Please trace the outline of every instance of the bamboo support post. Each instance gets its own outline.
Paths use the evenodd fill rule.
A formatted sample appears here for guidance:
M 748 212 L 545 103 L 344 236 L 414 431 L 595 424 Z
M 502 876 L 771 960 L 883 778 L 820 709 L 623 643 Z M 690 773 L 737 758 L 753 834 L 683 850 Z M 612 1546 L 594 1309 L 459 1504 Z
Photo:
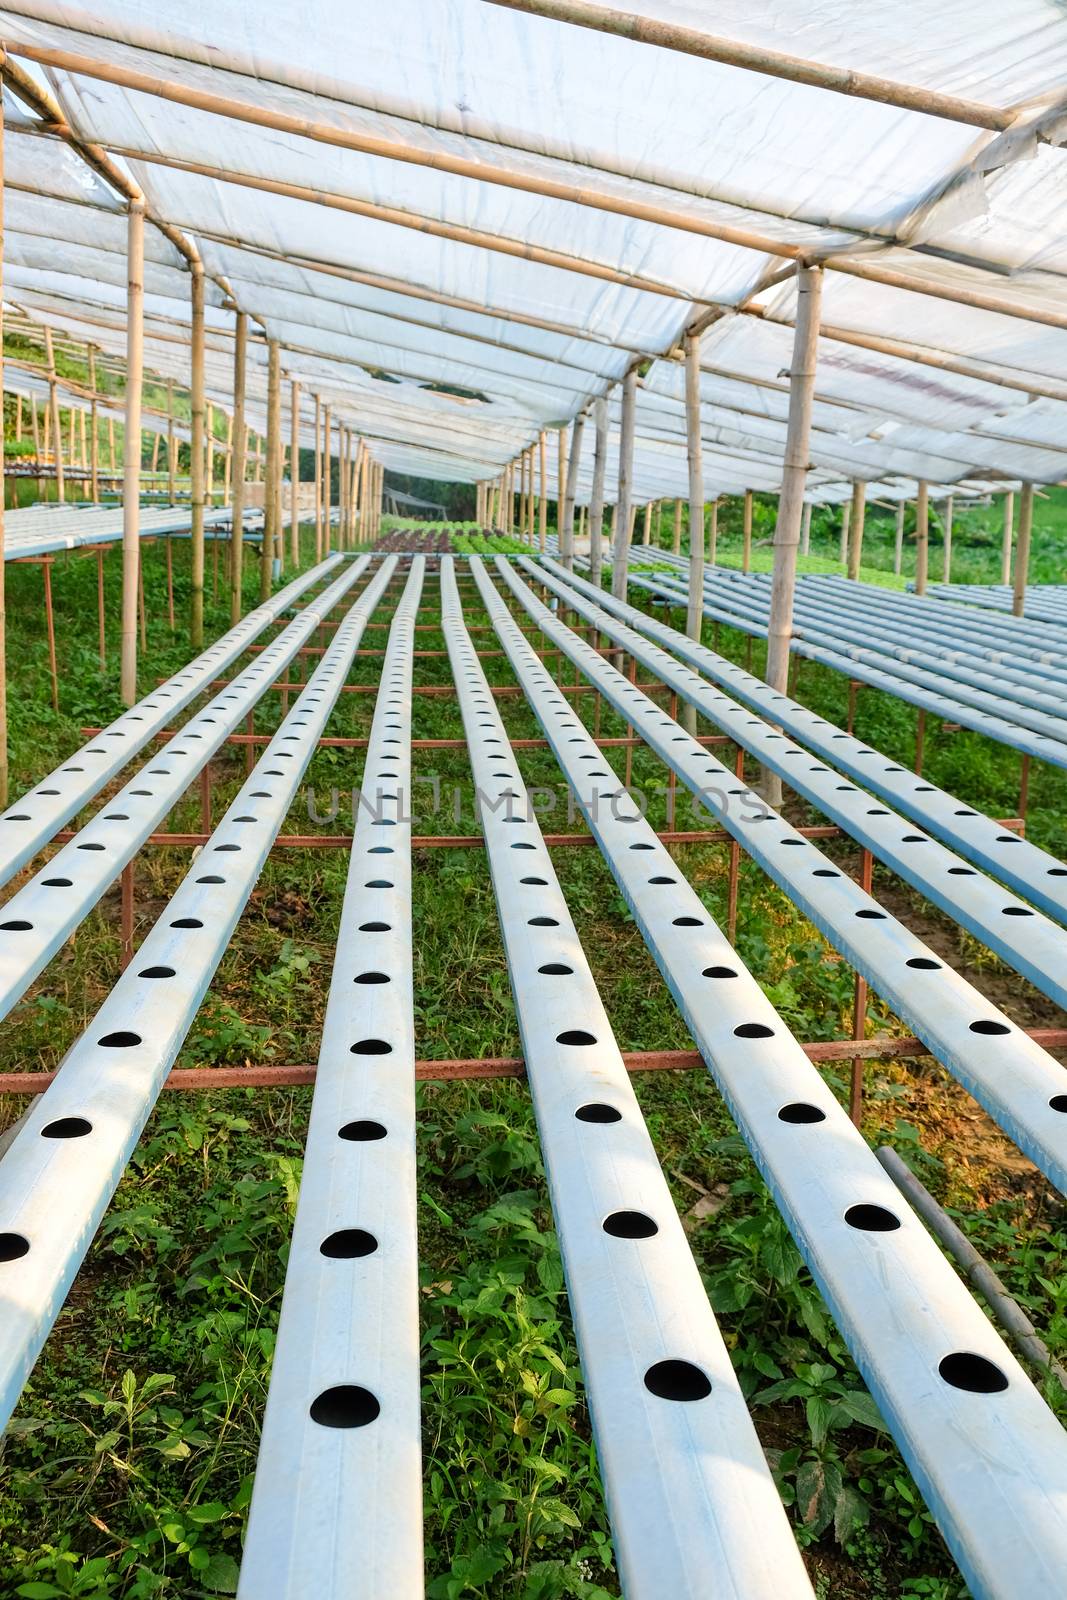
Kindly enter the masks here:
M 128 262 L 124 473 L 123 490 L 123 568 L 120 679 L 120 692 L 124 704 L 131 707 L 137 699 L 137 612 L 140 563 L 140 480 L 142 387 L 143 373 L 144 200 L 130 200 L 128 208 Z
M 574 561 L 574 524 L 575 502 L 582 441 L 584 432 L 585 416 L 583 411 L 574 419 L 571 429 L 564 501 L 561 540 L 561 560 L 568 572 L 573 571 Z
M 590 582 L 599 589 L 602 579 L 604 495 L 607 460 L 608 432 L 608 399 L 602 396 L 595 399 L 593 411 L 595 432 L 593 473 L 589 521 L 590 546 L 589 550 L 590 570 Z
M 90 343 L 88 347 L 88 358 L 89 386 L 91 391 L 90 412 L 90 493 L 93 503 L 99 503 L 100 498 L 99 477 L 98 402 L 94 346 Z
M 214 503 L 214 477 L 215 473 L 214 428 L 215 413 L 213 403 L 206 400 L 205 407 L 205 503 L 210 510 Z
M 790 394 L 783 474 L 774 539 L 774 560 L 768 630 L 766 682 L 779 693 L 786 693 L 793 613 L 798 545 L 808 462 L 821 304 L 822 268 L 801 266 L 797 270 L 798 309 L 790 375 Z
M 1006 491 L 1004 499 L 1003 533 L 1001 559 L 1001 585 L 1006 586 L 1011 584 L 1014 510 L 1014 491 Z
M 168 501 L 172 507 L 176 502 L 176 485 L 177 443 L 175 433 L 174 404 L 174 382 L 172 378 L 167 379 L 167 460 L 168 482 Z
M 753 514 L 753 494 L 751 490 L 746 490 L 744 494 L 743 509 L 743 536 L 742 559 L 742 572 L 746 574 L 751 571 L 751 557 Z
M 637 370 L 631 366 L 623 381 L 618 467 L 618 494 L 615 509 L 615 530 L 613 554 L 612 591 L 615 598 L 626 601 L 628 594 L 628 575 L 631 527 L 631 504 L 636 402 Z
M 205 285 L 203 265 L 198 262 L 193 264 L 191 276 L 191 435 L 190 456 L 191 478 L 190 621 L 190 643 L 197 650 L 203 643 L 204 568 L 205 365 L 204 325 Z
M 321 434 L 322 418 L 322 405 L 321 396 L 315 395 L 314 427 L 314 498 L 315 564 L 320 564 L 323 558 L 323 506 L 322 483 L 322 462 L 323 458 Z
M 895 531 L 894 556 L 894 575 L 901 575 L 903 559 L 904 525 L 906 510 L 906 503 L 902 501 L 897 505 Z
M 230 557 L 231 627 L 239 622 L 243 609 L 242 585 L 244 508 L 247 438 L 245 407 L 247 352 L 247 313 L 237 310 L 235 322 L 234 360 L 233 460 L 231 474 L 231 552 Z
M 679 555 L 681 551 L 682 517 L 682 501 L 679 497 L 673 501 L 673 518 L 672 551 L 675 555 Z
M 854 581 L 858 581 L 862 560 L 862 551 L 865 521 L 866 489 L 866 482 L 858 478 L 853 485 L 853 497 L 851 505 L 851 525 L 848 552 L 848 578 Z
M 290 384 L 291 441 L 290 448 L 290 559 L 295 570 L 300 565 L 300 510 L 299 503 L 300 481 L 300 383 L 291 379 Z
M 546 549 L 547 527 L 547 435 L 543 429 L 539 435 L 538 445 L 539 467 L 539 509 L 538 532 L 540 552 L 544 553 Z
M 718 516 L 719 502 L 717 498 L 711 502 L 708 557 L 709 564 L 713 566 L 717 564 Z
M 943 582 L 948 585 L 951 580 L 952 545 L 954 502 L 953 496 L 949 495 L 946 499 L 944 512 L 943 529 Z
M 274 554 L 277 534 L 275 485 L 278 469 L 278 448 L 280 429 L 280 351 L 277 341 L 271 339 L 268 343 L 267 431 L 265 463 L 263 540 L 261 554 L 260 592 L 262 601 L 269 598 L 272 586 Z
M 48 373 L 49 403 L 49 415 L 55 472 L 56 494 L 57 500 L 61 503 L 66 502 L 65 482 L 57 382 L 52 332 L 51 328 L 46 326 L 44 330 L 45 348 Z
M 704 539 L 703 471 L 700 402 L 700 336 L 690 331 L 685 337 L 685 387 L 689 508 L 689 581 L 686 632 L 691 639 L 700 642 L 703 619 Z M 689 731 L 695 732 L 695 714 L 686 722 L 693 721 Z
M 925 481 L 919 480 L 916 502 L 916 571 L 914 591 L 918 595 L 924 595 L 927 587 L 928 570 L 929 518 L 928 485 Z
M 1023 617 L 1025 610 L 1026 591 L 1028 583 L 1034 495 L 1034 485 L 1030 481 L 1022 484 L 1013 577 L 1013 594 L 1012 611 L 1014 616 Z

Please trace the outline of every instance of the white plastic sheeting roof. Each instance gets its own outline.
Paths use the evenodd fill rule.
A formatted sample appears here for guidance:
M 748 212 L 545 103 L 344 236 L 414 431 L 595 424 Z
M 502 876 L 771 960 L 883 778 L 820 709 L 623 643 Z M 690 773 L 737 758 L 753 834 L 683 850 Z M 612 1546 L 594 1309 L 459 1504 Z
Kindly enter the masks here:
M 1060 105 L 1067 68 L 1067 21 L 1057 0 L 940 0 L 920 17 L 873 0 L 723 0 L 714 7 L 647 0 L 639 14 L 1011 110 L 1013 124 L 1002 133 L 660 49 L 473 0 L 320 0 L 304 10 L 198 0 L 165 11 L 147 0 L 23 0 L 0 11 L 7 46 L 53 49 L 328 128 L 358 149 L 248 122 L 53 66 L 46 77 L 75 133 L 108 149 L 144 190 L 151 212 L 184 229 L 249 314 L 285 346 L 284 369 L 302 382 L 306 442 L 312 394 L 319 393 L 387 466 L 436 478 L 488 479 L 543 429 L 564 422 L 619 381 L 631 360 L 668 354 L 694 316 L 722 309 L 701 340 L 706 494 L 779 487 L 795 288 L 773 282 L 795 252 L 895 273 L 950 294 L 981 292 L 1045 323 L 828 270 L 822 302 L 826 327 L 925 347 L 935 358 L 981 365 L 979 377 L 826 337 L 820 339 L 809 497 L 840 500 L 859 476 L 889 498 L 913 492 L 916 479 L 978 491 L 992 480 L 1059 479 L 1067 465 L 1067 117 Z M 8 133 L 6 295 L 34 314 L 121 351 L 125 281 L 123 208 L 65 145 L 29 131 Z M 681 370 L 676 360 L 653 360 L 639 389 L 634 484 L 638 500 L 687 493 Z M 147 230 L 146 361 L 159 372 L 187 375 L 188 269 L 171 243 Z M 232 313 L 209 281 L 208 398 L 229 403 Z M 252 342 L 249 422 L 262 429 L 266 351 Z M 587 427 L 579 492 L 587 491 L 593 452 Z M 555 185 L 552 197 L 525 190 L 528 180 Z M 439 168 L 470 161 L 481 178 Z M 446 383 L 483 400 L 427 389 Z

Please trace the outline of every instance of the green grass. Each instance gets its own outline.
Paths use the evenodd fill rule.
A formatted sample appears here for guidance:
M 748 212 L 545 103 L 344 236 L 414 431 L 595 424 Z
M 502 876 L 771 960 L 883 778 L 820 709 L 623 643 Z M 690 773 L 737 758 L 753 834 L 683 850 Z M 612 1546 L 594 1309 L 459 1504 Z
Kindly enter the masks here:
M 24 1395 L 0 1461 L 0 1595 L 191 1599 L 233 1591 L 276 1326 L 311 1092 L 304 1089 L 163 1096 Z M 530 1099 L 522 1083 L 422 1085 L 418 1129 L 426 1541 L 431 1600 L 603 1600 L 619 1590 Z M 639 1077 L 638 1096 L 819 1592 L 839 1600 L 959 1600 L 965 1591 L 708 1075 L 694 1072 Z M 1059 1354 L 1067 1352 L 1064 1213 L 1033 1172 L 1006 1179 L 996 1132 L 935 1069 L 885 1061 L 869 1067 L 864 1133 L 896 1145 L 962 1218 Z M 315 1060 L 345 880 L 345 851 L 272 855 L 182 1052 L 180 1066 Z M 417 1054 L 433 1058 L 518 1054 L 519 1043 L 485 855 L 473 849 L 416 852 L 413 883 Z M 49 711 L 38 568 L 8 569 L 16 793 L 82 743 L 79 727 L 117 714 L 117 618 L 109 617 L 113 656 L 102 676 L 95 655 L 95 562 L 68 559 L 54 570 L 61 661 L 61 712 Z M 689 1048 L 687 1032 L 597 851 L 559 848 L 553 861 L 622 1048 Z M 743 864 L 736 946 L 794 1032 L 805 1040 L 842 1037 L 851 1027 L 852 971 L 754 866 Z M 119 971 L 117 894 L 111 890 L 4 1024 L 2 1069 L 53 1067 L 91 1019 Z M 974 735 L 929 730 L 926 770 L 969 803 L 1009 815 L 1017 804 L 1018 758 Z M 463 750 L 417 751 L 415 774 L 440 778 L 441 810 L 428 784 L 415 784 L 416 832 L 477 832 Z M 361 777 L 360 751 L 319 749 L 287 829 L 345 832 L 348 818 L 308 822 L 308 789 L 320 816 Z M 155 847 L 138 862 L 137 938 L 142 938 L 189 866 L 189 851 Z M 188 658 L 183 632 L 172 638 L 164 616 L 161 547 L 145 556 L 151 663 L 143 689 Z M 865 689 L 857 713 L 862 734 L 904 764 L 913 758 L 914 711 Z M 677 861 L 717 920 L 727 920 L 728 848 L 712 845 L 675 847 Z M 1062 849 L 1067 801 L 1059 774 L 1034 766 L 1031 836 Z M 558 796 L 546 828 L 580 833 L 549 752 L 519 752 L 524 779 Z M 805 662 L 799 695 L 828 718 L 843 720 L 848 690 L 843 678 Z M 414 699 L 415 738 L 458 738 L 462 723 L 453 697 Z M 244 780 L 243 751 L 231 746 L 211 764 L 216 818 Z M 662 765 L 639 748 L 632 772 L 660 826 L 667 808 Z M 357 735 L 368 731 L 373 695 L 342 695 L 328 732 Z M 521 698 L 499 702 L 511 737 L 536 737 L 538 725 Z M 447 683 L 447 663 L 439 656 L 415 659 L 416 683 Z M 198 800 L 188 795 L 171 814 L 173 828 L 198 826 Z M 187 603 L 187 545 L 175 545 L 179 617 Z M 381 661 L 361 654 L 350 681 L 376 684 Z M 870 1029 L 904 1031 L 873 995 Z M 207 635 L 226 627 L 225 605 L 212 606 L 209 556 Z M 270 732 L 280 718 L 277 695 L 256 716 L 256 731 Z M 722 629 L 718 648 L 744 660 L 748 641 Z M 438 621 L 436 584 L 429 581 L 419 622 Z M 835 840 L 829 851 L 854 873 L 859 852 Z M 492 682 L 513 683 L 505 660 L 484 660 Z M 108 557 L 109 606 L 118 600 L 118 553 Z M 434 629 L 417 635 L 420 651 L 444 647 Z M 697 826 L 683 798 L 678 826 Z M 606 709 L 600 731 L 623 731 Z M 991 957 L 982 970 L 1010 982 Z M 592 720 L 592 696 L 574 702 Z M 0 1123 L 20 1110 L 0 1102 Z

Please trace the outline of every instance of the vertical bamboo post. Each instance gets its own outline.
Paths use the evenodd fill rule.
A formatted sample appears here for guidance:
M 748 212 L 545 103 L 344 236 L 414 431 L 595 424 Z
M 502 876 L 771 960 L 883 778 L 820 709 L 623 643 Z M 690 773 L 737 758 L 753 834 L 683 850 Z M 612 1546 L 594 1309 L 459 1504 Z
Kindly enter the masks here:
M 23 435 L 23 397 L 20 392 L 16 398 L 16 415 L 15 434 L 16 442 L 21 444 Z
M 541 553 L 545 553 L 547 532 L 547 472 L 546 449 L 547 435 L 543 429 L 539 435 L 539 545 Z
M 231 504 L 233 454 L 234 417 L 232 413 L 225 413 L 227 426 L 224 456 L 224 464 L 222 505 Z
M 4 505 L 0 495 L 0 808 L 7 807 L 9 796 L 9 766 L 7 692 L 5 546 Z M 3 366 L 3 275 L 4 229 L 3 203 L 4 197 L 4 146 L 2 118 L 0 116 L 0 481 L 2 481 L 5 467 L 5 437 L 2 422 Z M 33 406 L 34 433 L 36 437 L 36 412 Z
M 709 540 L 709 564 L 713 566 L 717 565 L 718 517 L 719 501 L 717 497 L 711 504 L 711 510 Z
M 846 501 L 842 506 L 842 512 L 839 539 L 839 551 L 838 560 L 842 566 L 847 566 L 852 506 L 851 501 Z
M 290 537 L 290 556 L 294 569 L 300 565 L 300 544 L 299 540 L 300 524 L 299 492 L 300 486 L 300 399 L 301 387 L 298 381 L 290 380 L 291 435 L 290 456 L 290 500 L 291 514 Z
M 315 400 L 314 425 L 314 491 L 315 565 L 319 564 L 323 558 L 323 523 L 322 514 L 323 508 L 322 485 L 322 442 L 321 438 L 322 408 L 321 396 L 316 393 Z
M 42 463 L 42 446 L 36 401 L 32 395 L 30 401 L 30 416 L 35 460 L 39 470 Z M 44 480 L 38 471 L 37 483 L 38 487 L 37 491 L 39 500 L 44 498 Z M 45 421 L 47 424 L 47 412 L 45 412 Z
M 204 327 L 205 289 L 203 264 L 197 260 L 192 263 L 191 294 L 191 433 L 190 456 L 191 482 L 191 520 L 190 643 L 198 650 L 203 644 L 204 568 L 205 368 Z
M 751 556 L 753 513 L 753 491 L 745 489 L 743 505 L 743 537 L 742 560 L 742 572 L 746 574 L 750 572 L 751 566 Z
M 116 470 L 117 462 L 116 442 L 114 418 L 109 416 L 108 423 L 109 468 L 113 475 Z
M 646 547 L 651 545 L 651 537 L 652 521 L 654 502 L 650 500 L 646 502 L 642 534 L 642 545 Z
M 137 639 L 140 538 L 139 512 L 143 359 L 144 233 L 144 200 L 138 196 L 128 203 L 126 373 L 123 505 L 123 584 L 122 588 L 120 692 L 124 704 L 131 707 L 137 699 Z
M 954 497 L 950 495 L 946 498 L 944 515 L 943 552 L 943 582 L 949 585 L 951 578 L 952 544 L 954 505 Z
M 929 527 L 928 504 L 928 484 L 924 481 L 919 481 L 916 503 L 916 561 L 915 594 L 924 595 L 927 587 L 928 569 L 928 541 Z
M 538 542 L 537 525 L 537 498 L 535 484 L 535 470 L 537 446 L 535 441 L 528 447 L 528 518 L 529 534 L 531 546 L 536 547 Z
M 213 508 L 215 466 L 214 437 L 214 407 L 211 401 L 205 401 L 205 502 L 208 509 Z
M 350 485 L 347 468 L 348 462 L 348 431 L 340 421 L 338 425 L 339 531 L 339 544 L 342 549 L 347 548 L 349 543 L 349 515 L 348 504 Z
M 268 340 L 267 433 L 265 460 L 263 539 L 261 557 L 260 590 L 262 601 L 270 597 L 272 584 L 276 537 L 276 507 L 275 484 L 278 462 L 277 446 L 280 430 L 280 350 L 276 340 Z
M 681 550 L 682 515 L 682 502 L 680 498 L 676 498 L 673 502 L 673 513 L 672 552 L 676 555 L 680 554 Z
M 563 505 L 565 489 L 567 454 L 567 429 L 565 425 L 557 430 L 557 508 L 556 527 L 557 543 L 561 549 L 562 541 Z
M 800 265 L 797 270 L 798 301 L 790 376 L 790 395 L 783 475 L 774 539 L 774 559 L 769 620 L 766 680 L 774 690 L 785 695 L 787 688 L 797 556 L 808 460 L 821 304 L 822 268 Z
M 853 485 L 853 492 L 850 540 L 848 550 L 848 578 L 858 582 L 861 564 L 865 517 L 866 482 L 857 478 Z
M 800 552 L 801 556 L 808 557 L 810 550 L 810 537 L 813 507 L 811 502 L 806 502 L 803 509 Z
M 608 401 L 605 395 L 594 401 L 594 424 L 595 430 L 593 474 L 589 518 L 590 550 L 590 582 L 599 589 L 602 580 L 604 495 L 607 459 L 608 431 Z
M 637 376 L 636 368 L 630 367 L 623 381 L 618 473 L 618 494 L 616 506 L 616 528 L 613 552 L 612 591 L 615 598 L 626 601 L 628 594 L 629 545 L 631 521 L 630 515 L 635 424 Z
M 1014 491 L 1006 491 L 1004 498 L 1004 510 L 1001 567 L 1001 584 L 1007 587 L 1011 582 L 1014 509 Z
M 526 497 L 526 453 L 524 449 L 519 456 L 519 502 L 518 535 L 521 540 L 525 541 L 527 532 L 526 515 L 527 502 Z
M 177 443 L 175 433 L 174 402 L 174 378 L 167 378 L 167 389 L 168 491 L 168 499 L 171 506 L 176 504 L 176 481 Z
M 90 492 L 92 501 L 98 504 L 100 499 L 99 478 L 98 415 L 98 404 L 96 378 L 95 347 L 90 343 L 88 349 L 89 384 L 91 393 L 90 406 Z
M 361 458 L 364 447 L 364 439 L 358 438 L 350 470 L 352 517 L 352 541 L 353 545 L 362 538 L 362 524 L 361 503 L 359 497 L 359 489 L 361 473 Z
M 578 414 L 572 425 L 566 481 L 561 548 L 561 561 L 568 571 L 572 572 L 574 563 L 574 511 L 582 440 L 584 431 L 585 417 L 584 412 Z
M 1020 617 L 1024 616 L 1026 593 L 1028 582 L 1034 494 L 1033 482 L 1024 482 L 1022 486 L 1013 578 L 1013 616 Z
M 894 558 L 894 574 L 900 576 L 902 571 L 904 530 L 906 507 L 905 501 L 900 501 L 897 507 L 895 533 Z
M 323 556 L 328 549 L 332 535 L 332 422 L 330 406 L 326 403 L 323 407 L 322 448 L 322 506 L 323 528 Z
M 703 618 L 704 542 L 703 475 L 700 404 L 700 339 L 698 334 L 687 333 L 684 340 L 685 356 L 685 393 L 687 436 L 689 535 L 689 581 L 686 632 L 691 639 L 700 641 Z M 695 732 L 695 714 L 692 719 Z
M 247 449 L 247 434 L 245 407 L 247 360 L 247 313 L 237 310 L 235 322 L 233 395 L 233 458 L 231 474 L 231 552 L 230 567 L 231 627 L 240 620 L 243 607 L 242 583 L 243 547 L 243 530 Z
M 45 348 L 48 373 L 49 399 L 49 412 L 53 449 L 57 500 L 61 503 L 65 502 L 65 483 L 57 383 L 52 331 L 47 325 L 44 330 Z

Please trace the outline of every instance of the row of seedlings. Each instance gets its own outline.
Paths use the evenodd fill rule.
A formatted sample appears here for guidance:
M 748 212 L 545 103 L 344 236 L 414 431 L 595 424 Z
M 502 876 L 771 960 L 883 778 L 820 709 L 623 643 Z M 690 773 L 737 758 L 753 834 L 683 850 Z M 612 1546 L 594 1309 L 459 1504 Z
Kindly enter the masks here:
M 516 1012 L 595 1437 L 621 1585 L 629 1600 L 701 1600 L 709 1594 L 740 1600 L 775 1600 L 812 1593 L 759 1442 L 517 766 L 507 734 L 464 624 L 451 557 L 442 561 L 442 621 L 466 735 Z M 616 785 L 608 768 L 589 774 L 605 796 Z
M 928 1048 L 1061 1191 L 1067 1189 L 1067 1083 L 1061 1066 L 986 998 L 935 955 L 933 951 L 762 800 L 656 704 L 542 605 L 506 562 L 500 563 L 503 576 L 527 612 L 624 718 L 859 973 L 878 991 Z M 601 629 L 608 634 L 615 625 L 605 612 Z
M 1067 1438 L 1030 1380 L 953 1271 L 729 943 L 617 777 L 603 770 L 605 758 L 523 635 L 478 564 L 476 581 L 511 665 L 721 1094 L 973 1592 L 981 1600 L 1006 1600 L 1023 1592 L 1044 1593 L 1067 1556 L 1067 1511 L 1045 1504 L 1046 1489 L 1067 1479 Z
M 415 625 L 426 562 L 417 556 L 392 622 L 369 740 L 319 1056 L 303 1169 L 238 1593 L 249 1600 L 304 1600 L 308 1596 L 356 1600 L 422 1593 L 422 1526 L 414 1045 L 411 907 L 411 690 Z
M 325 580 L 344 559 L 336 555 L 303 574 L 251 612 L 198 657 L 105 728 L 0 815 L 0 885 L 10 880 L 45 844 L 181 711 L 200 694 L 250 646 L 255 638 L 309 590 Z
M 344 567 L 341 576 L 310 604 L 235 678 L 166 743 L 91 820 L 0 908 L 0 1018 L 4 1017 L 163 820 L 224 743 L 296 657 L 314 631 L 342 601 L 369 563 L 365 557 Z
M 4 1427 L 59 1311 L 261 871 L 343 685 L 366 623 L 392 577 L 393 561 L 384 564 L 345 617 L 311 678 L 124 974 L 67 1055 L 56 1078 L 28 1112 L 0 1165 L 0 1425 Z
M 676 630 L 577 577 L 568 577 L 555 562 L 547 562 L 545 567 L 582 594 L 597 601 L 602 609 L 658 642 L 734 697 L 789 733 L 804 746 L 925 827 L 970 860 L 1007 883 L 1056 919 L 1067 922 L 1067 866 L 1046 852 L 922 777 L 892 762 L 888 757 L 789 697 L 780 694 L 750 672 Z M 528 570 L 543 582 L 543 571 L 530 565 Z

